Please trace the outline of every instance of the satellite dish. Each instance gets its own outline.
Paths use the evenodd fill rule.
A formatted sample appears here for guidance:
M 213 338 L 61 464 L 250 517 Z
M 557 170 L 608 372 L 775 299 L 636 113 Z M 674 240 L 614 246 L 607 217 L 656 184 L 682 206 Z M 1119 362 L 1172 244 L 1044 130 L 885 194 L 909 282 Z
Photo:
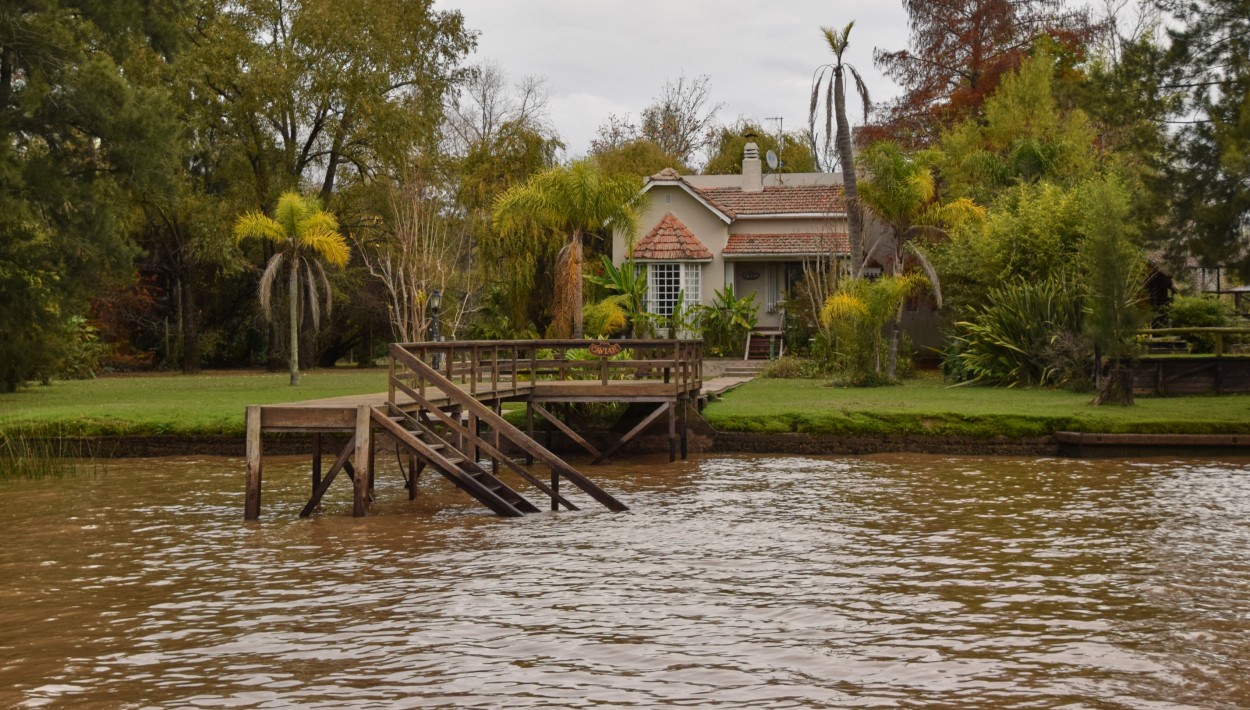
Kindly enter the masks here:
M 766 160 L 770 170 L 776 170 L 779 164 L 777 155 L 774 151 L 768 150 L 766 154 Z

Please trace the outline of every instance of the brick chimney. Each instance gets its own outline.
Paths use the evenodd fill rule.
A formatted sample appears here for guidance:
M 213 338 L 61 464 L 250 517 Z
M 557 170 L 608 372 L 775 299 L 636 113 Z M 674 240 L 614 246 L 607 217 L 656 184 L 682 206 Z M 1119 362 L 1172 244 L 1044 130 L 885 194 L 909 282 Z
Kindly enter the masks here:
M 742 192 L 763 192 L 762 175 L 762 169 L 757 144 L 748 137 L 748 141 L 745 146 L 742 167 Z

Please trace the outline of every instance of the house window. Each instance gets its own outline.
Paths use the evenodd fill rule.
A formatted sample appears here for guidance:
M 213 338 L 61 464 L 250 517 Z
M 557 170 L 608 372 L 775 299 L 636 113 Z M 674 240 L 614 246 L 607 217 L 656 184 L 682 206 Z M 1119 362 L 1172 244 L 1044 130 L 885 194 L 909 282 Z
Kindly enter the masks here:
M 650 264 L 648 268 L 648 311 L 663 316 L 671 316 L 678 300 L 680 293 L 684 309 L 701 302 L 700 278 L 701 265 L 696 263 L 659 262 Z

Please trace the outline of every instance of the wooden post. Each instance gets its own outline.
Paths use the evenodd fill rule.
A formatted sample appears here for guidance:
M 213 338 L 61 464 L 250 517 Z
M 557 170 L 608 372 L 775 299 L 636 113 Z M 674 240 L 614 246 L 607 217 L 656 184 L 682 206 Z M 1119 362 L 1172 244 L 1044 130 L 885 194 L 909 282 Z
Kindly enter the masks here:
M 492 444 L 497 451 L 501 449 L 501 436 L 498 428 L 492 427 L 493 439 Z M 502 400 L 496 399 L 494 405 L 494 411 L 496 415 L 502 417 Z M 492 474 L 497 475 L 499 471 L 499 460 L 492 455 Z
M 680 452 L 680 456 L 682 460 L 687 460 L 688 456 L 688 432 L 687 409 L 689 405 L 689 400 L 684 398 L 679 401 Z
M 471 410 L 468 414 L 467 429 L 473 436 L 464 438 L 464 450 L 468 459 L 476 463 L 479 458 L 479 450 L 476 441 L 476 437 L 480 436 L 479 421 L 479 417 Z
M 245 502 L 245 520 L 258 520 L 260 515 L 262 476 L 262 451 L 261 406 L 247 406 L 246 411 L 246 460 L 247 468 Z
M 322 433 L 316 433 L 313 438 L 314 442 L 311 482 L 314 493 L 321 484 L 322 474 Z
M 369 495 L 369 484 L 371 476 L 370 466 L 373 444 L 371 433 L 371 408 L 367 405 L 359 405 L 357 409 L 355 436 L 355 444 L 353 517 L 363 517 L 367 514 Z
M 388 356 L 388 402 L 392 404 L 396 403 L 395 396 L 395 390 L 394 379 L 396 375 L 396 364 L 394 356 Z
M 416 457 L 410 450 L 407 456 L 407 463 L 409 484 L 408 497 L 410 501 L 416 500 L 418 472 Z
M 671 402 L 668 411 L 668 428 L 669 450 L 669 457 L 670 463 L 676 461 L 677 451 L 676 414 L 676 402 Z

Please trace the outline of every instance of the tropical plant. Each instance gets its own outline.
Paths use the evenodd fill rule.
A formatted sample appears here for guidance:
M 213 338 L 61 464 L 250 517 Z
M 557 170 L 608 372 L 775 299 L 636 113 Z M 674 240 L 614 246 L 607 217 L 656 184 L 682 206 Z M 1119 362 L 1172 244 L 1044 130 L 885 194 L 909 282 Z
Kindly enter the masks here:
M 746 337 L 758 324 L 758 305 L 754 302 L 756 293 L 740 298 L 735 296 L 732 283 L 723 289 L 715 291 L 713 302 L 701 308 L 699 319 L 707 351 L 714 356 L 723 357 L 739 354 L 744 350 Z
M 331 288 L 321 261 L 339 267 L 347 265 L 351 250 L 339 232 L 336 217 L 321 208 L 320 201 L 314 197 L 305 197 L 293 191 L 284 193 L 279 199 L 272 218 L 260 212 L 251 212 L 239 217 L 234 226 L 236 240 L 255 238 L 268 240 L 276 251 L 264 267 L 259 286 L 260 304 L 266 319 L 273 320 L 273 286 L 283 268 L 287 271 L 289 334 L 289 368 L 291 385 L 299 385 L 298 345 L 301 307 L 306 299 L 314 329 L 320 327 L 321 297 L 325 298 L 327 315 L 331 307 Z
M 640 265 L 630 260 L 625 261 L 620 268 L 616 267 L 607 255 L 601 255 L 601 261 L 604 272 L 602 276 L 586 274 L 585 279 L 606 289 L 614 295 L 614 302 L 625 315 L 630 337 L 646 337 L 651 334 L 652 326 L 646 307 L 647 283 L 647 268 L 645 264 Z
M 632 237 L 638 225 L 637 207 L 642 197 L 636 181 L 605 177 L 592 160 L 582 158 L 568 166 L 557 166 L 534 175 L 522 185 L 514 186 L 497 199 L 494 206 L 493 222 L 497 231 L 523 230 L 529 225 L 536 224 L 560 234 L 566 241 L 557 258 L 553 311 L 555 330 L 577 337 L 582 336 L 583 266 L 583 244 L 586 234 L 597 234 L 605 230 L 619 230 Z
M 940 307 L 942 303 L 942 293 L 937 274 L 923 251 L 916 247 L 913 240 L 925 233 L 945 233 L 946 227 L 984 220 L 984 210 L 965 198 L 945 203 L 939 200 L 928 154 L 906 154 L 895 142 L 883 141 L 872 145 L 861 156 L 861 163 L 870 176 L 861 187 L 862 204 L 886 225 L 885 236 L 890 239 L 889 247 L 879 242 L 869 246 L 865 258 L 871 258 L 879 251 L 888 249 L 892 252 L 887 260 L 894 276 L 902 276 L 905 253 L 909 252 L 920 264 L 928 276 L 928 281 Z M 890 334 L 887 375 L 895 378 L 902 316 L 901 305 L 890 325 Z
M 874 384 L 894 380 L 895 372 L 884 366 L 888 348 L 882 334 L 886 325 L 895 319 L 905 300 L 929 283 L 924 275 L 913 272 L 898 276 L 884 276 L 874 280 L 853 278 L 842 281 L 837 291 L 826 300 L 820 314 L 820 320 L 832 339 L 834 366 L 841 371 L 848 380 L 856 384 Z
M 844 193 L 846 198 L 851 260 L 857 273 L 864 260 L 863 220 L 859 208 L 855 163 L 853 154 L 851 133 L 846 116 L 845 93 L 845 74 L 849 73 L 853 79 L 855 88 L 862 103 L 866 123 L 871 104 L 867 87 L 856 68 L 842 59 L 849 42 L 849 34 L 855 24 L 852 20 L 840 32 L 831 27 L 821 27 L 822 34 L 835 58 L 834 62 L 818 66 L 813 75 L 809 109 L 809 139 L 813 153 L 820 159 L 824 158 L 824 169 L 831 170 L 831 142 L 834 138 L 833 125 L 836 121 L 836 147 L 844 178 Z M 822 87 L 824 95 L 825 121 L 822 145 L 818 145 L 817 122 Z
M 1082 332 L 1083 313 L 1080 289 L 1068 279 L 1049 278 L 1038 281 L 1018 279 L 990 291 L 985 304 L 974 311 L 970 319 L 956 324 L 948 357 L 952 361 L 946 371 L 965 381 L 1007 386 L 1062 385 L 1075 376 L 1071 369 L 1057 366 L 1051 355 L 1060 339 L 1071 341 Z
M 587 336 L 595 338 L 607 338 L 624 330 L 629 320 L 626 310 L 623 305 L 624 297 L 616 294 L 585 307 L 584 314 L 584 331 Z

